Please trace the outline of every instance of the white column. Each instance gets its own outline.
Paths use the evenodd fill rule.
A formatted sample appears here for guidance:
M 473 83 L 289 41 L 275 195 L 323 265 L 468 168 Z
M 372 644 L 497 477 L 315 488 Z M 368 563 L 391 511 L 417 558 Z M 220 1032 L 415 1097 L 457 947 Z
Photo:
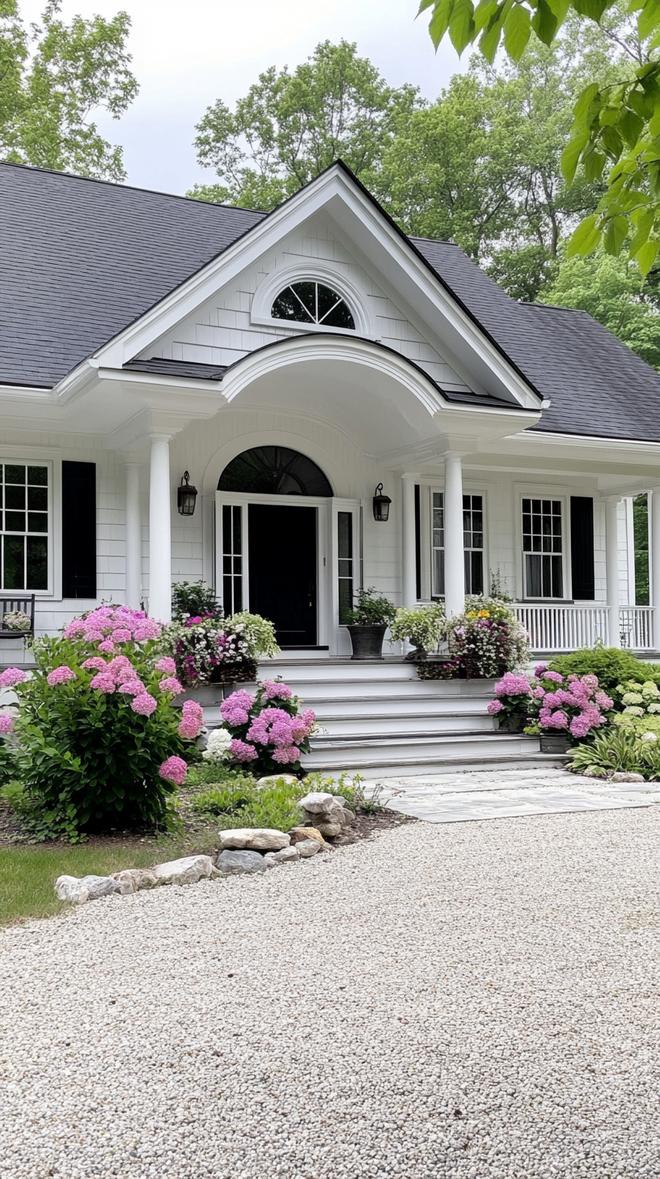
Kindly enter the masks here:
M 133 462 L 126 462 L 126 469 L 126 589 L 125 594 L 126 604 L 135 609 L 139 607 L 141 599 L 142 581 L 141 558 L 140 481 L 140 466 Z
M 618 525 L 618 511 L 619 499 L 615 497 L 606 497 L 606 585 L 608 612 L 608 642 L 611 647 L 621 647 L 619 611 L 620 599 L 619 576 Z
M 653 608 L 653 646 L 655 651 L 660 651 L 660 487 L 654 487 L 649 495 L 649 509 L 650 517 L 649 542 L 650 603 Z
M 402 479 L 402 602 L 405 607 L 415 606 L 417 599 L 416 554 L 415 488 L 414 476 L 405 474 Z
M 149 515 L 149 615 L 158 621 L 169 622 L 171 618 L 171 532 L 169 435 L 155 435 L 151 437 L 150 460 Z
M 444 527 L 445 541 L 445 605 L 448 618 L 463 613 L 465 606 L 465 581 L 463 535 L 463 501 L 462 460 L 459 455 L 449 453 L 445 457 Z

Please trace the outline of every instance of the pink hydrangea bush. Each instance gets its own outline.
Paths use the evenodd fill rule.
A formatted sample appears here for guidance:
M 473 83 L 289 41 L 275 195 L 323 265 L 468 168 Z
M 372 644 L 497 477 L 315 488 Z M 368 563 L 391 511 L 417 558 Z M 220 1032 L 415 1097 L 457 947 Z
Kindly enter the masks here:
M 499 728 L 511 732 L 522 732 L 530 719 L 530 707 L 532 700 L 532 685 L 529 678 L 524 673 L 508 672 L 495 684 L 494 693 L 494 699 L 490 701 L 487 707 L 488 714 L 498 718 Z
M 302 774 L 301 758 L 309 749 L 309 742 L 317 718 L 312 710 L 303 708 L 288 686 L 278 681 L 264 681 L 255 693 L 243 689 L 233 692 L 223 703 L 220 710 L 223 723 L 231 737 L 227 757 L 236 764 L 248 766 L 256 774 L 271 774 L 285 771 L 289 773 Z
M 534 717 L 531 731 L 546 732 L 563 732 L 574 742 L 580 742 L 591 736 L 608 721 L 607 713 L 613 708 L 613 701 L 599 685 L 598 677 L 592 674 L 564 676 L 558 672 L 549 670 L 543 664 L 536 668 L 535 681 L 531 691 Z
M 82 832 L 132 828 L 162 828 L 167 824 L 172 791 L 184 781 L 187 768 L 184 752 L 199 735 L 203 725 L 202 708 L 191 700 L 179 708 L 175 702 L 181 690 L 173 658 L 163 655 L 159 645 L 163 628 L 140 611 L 118 606 L 103 606 L 69 623 L 60 638 L 40 639 L 34 646 L 36 668 L 28 678 L 18 669 L 9 669 L 0 675 L 0 687 L 11 687 L 19 697 L 17 732 L 23 781 L 32 805 L 48 818 L 48 834 L 78 837 Z

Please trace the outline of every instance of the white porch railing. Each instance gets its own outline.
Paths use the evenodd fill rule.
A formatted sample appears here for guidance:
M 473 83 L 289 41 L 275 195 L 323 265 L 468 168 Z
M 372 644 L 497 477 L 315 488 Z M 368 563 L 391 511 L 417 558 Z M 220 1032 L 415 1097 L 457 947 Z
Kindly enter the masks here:
M 532 650 L 543 652 L 566 652 L 592 647 L 598 642 L 610 646 L 612 641 L 609 632 L 609 614 L 607 606 L 602 604 L 586 605 L 534 604 L 514 603 L 511 607 L 528 634 Z M 621 646 L 635 650 L 651 650 L 653 646 L 653 608 L 648 606 L 624 606 L 619 609 L 619 642 Z

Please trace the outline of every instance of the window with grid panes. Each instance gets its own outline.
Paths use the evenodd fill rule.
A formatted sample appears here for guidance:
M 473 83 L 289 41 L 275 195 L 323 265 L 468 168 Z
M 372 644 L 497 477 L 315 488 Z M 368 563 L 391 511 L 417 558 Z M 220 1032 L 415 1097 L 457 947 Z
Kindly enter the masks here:
M 463 494 L 463 538 L 466 593 L 471 595 L 484 593 L 484 511 L 483 496 L 479 494 Z M 443 597 L 445 590 L 444 584 L 445 564 L 444 494 L 440 491 L 433 491 L 431 507 L 432 551 L 431 573 L 432 587 L 432 597 Z
M 4 591 L 36 591 L 48 589 L 49 506 L 48 501 L 49 470 L 45 465 L 8 462 L 0 462 L 0 588 Z
M 524 592 L 526 598 L 550 599 L 563 597 L 564 528 L 561 500 L 526 497 L 522 499 L 522 533 Z

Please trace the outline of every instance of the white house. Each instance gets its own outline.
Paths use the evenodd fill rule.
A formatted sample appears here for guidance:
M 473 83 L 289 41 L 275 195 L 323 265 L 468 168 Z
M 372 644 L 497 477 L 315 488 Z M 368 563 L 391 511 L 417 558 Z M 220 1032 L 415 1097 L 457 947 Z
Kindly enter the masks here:
M 269 215 L 13 165 L 0 165 L 0 471 L 2 475 L 0 597 L 36 593 L 36 632 L 50 631 L 102 600 L 146 603 L 152 616 L 169 618 L 171 582 L 205 578 L 228 609 L 249 608 L 273 618 L 283 646 L 323 656 L 349 653 L 343 615 L 358 585 L 374 585 L 400 604 L 444 596 L 449 613 L 460 612 L 466 592 L 488 591 L 493 576 L 513 597 L 538 651 L 562 650 L 604 642 L 660 650 L 660 511 L 651 512 L 652 605 L 635 606 L 631 497 L 649 489 L 660 503 L 660 377 L 584 313 L 513 302 L 452 243 L 406 237 L 347 169 L 339 162 Z M 186 474 L 199 492 L 193 515 L 179 515 L 177 491 Z M 380 485 L 392 502 L 387 522 L 374 519 L 373 496 Z

